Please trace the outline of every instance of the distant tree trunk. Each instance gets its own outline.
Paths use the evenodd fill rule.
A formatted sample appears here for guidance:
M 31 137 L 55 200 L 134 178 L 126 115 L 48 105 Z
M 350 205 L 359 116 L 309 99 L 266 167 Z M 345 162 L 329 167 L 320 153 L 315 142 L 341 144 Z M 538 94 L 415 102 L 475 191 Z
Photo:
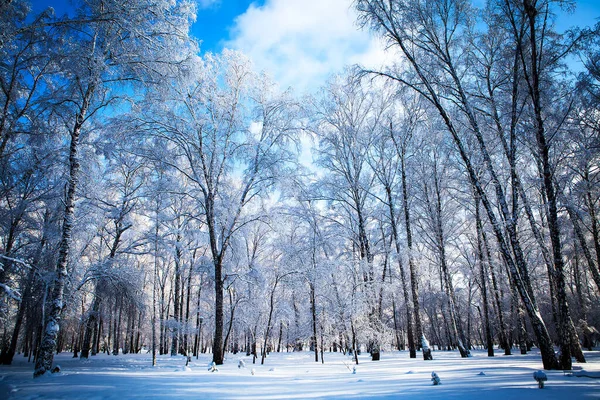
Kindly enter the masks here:
M 194 254 L 190 263 L 188 274 L 187 284 L 186 305 L 185 319 L 184 326 L 186 327 L 184 335 L 184 347 L 185 355 L 188 356 L 189 347 L 188 328 L 189 321 L 190 315 L 191 290 L 191 286 L 192 276 L 196 250 L 194 250 Z
M 397 349 L 401 351 L 405 349 L 404 340 L 402 333 L 401 334 L 398 319 L 398 312 L 397 310 L 395 296 L 392 296 L 392 310 L 393 316 L 394 332 L 396 340 Z M 416 358 L 416 349 L 415 351 L 415 357 L 410 358 Z M 409 306 L 405 306 L 408 308 L 411 308 Z M 413 342 L 414 344 L 414 337 Z
M 93 300 L 92 305 L 89 311 L 89 315 L 86 322 L 85 331 L 82 345 L 80 358 L 88 359 L 89 355 L 90 346 L 92 341 L 93 332 L 96 326 L 100 307 L 100 296 L 97 289 Z
M 223 343 L 223 352 L 226 352 L 230 336 L 233 329 L 234 319 L 236 307 L 238 303 L 237 299 L 234 299 L 234 292 L 231 287 L 226 291 L 228 291 L 230 303 L 230 312 L 229 325 Z
M 11 364 L 15 354 L 19 337 L 21 326 L 24 319 L 27 308 L 28 310 L 32 287 L 35 279 L 35 274 L 41 253 L 46 241 L 44 233 L 41 241 L 39 250 L 33 265 L 30 266 L 28 275 L 25 284 L 25 288 L 19 306 L 9 346 L 6 350 L 3 348 L 2 354 L 0 356 L 0 364 L 7 365 Z
M 489 358 L 494 356 L 494 346 L 489 313 L 489 307 L 487 289 L 487 273 L 484 259 L 485 259 L 483 251 L 482 240 L 483 227 L 482 225 L 480 213 L 480 200 L 475 188 L 472 187 L 475 201 L 476 235 L 477 233 L 477 254 L 480 267 L 480 276 L 481 294 L 483 306 L 485 337 L 485 342 Z
M 102 337 L 103 333 L 103 321 L 102 317 L 101 317 L 94 332 L 94 343 L 92 349 L 92 355 L 97 355 L 97 354 L 100 350 L 100 341 Z
M 500 327 L 500 343 L 505 355 L 512 355 L 512 347 L 509 341 L 509 333 L 504 319 L 502 303 L 501 301 L 502 295 L 499 288 L 496 276 L 495 268 L 492 264 L 492 260 L 491 253 L 485 230 L 482 228 L 481 236 L 485 250 L 486 258 L 488 262 L 494 296 L 495 306 L 497 310 L 497 314 Z
M 404 216 L 408 254 L 412 300 L 413 312 L 415 324 L 415 338 L 421 338 L 423 335 L 420 313 L 420 307 L 418 287 L 418 280 L 417 271 L 414 260 L 413 251 L 412 231 L 407 184 L 406 161 L 406 144 L 402 146 L 400 153 L 401 169 L 402 191 L 402 200 Z M 422 345 L 418 339 L 415 344 L 417 348 L 422 348 Z M 423 360 L 430 359 L 431 355 L 427 355 L 423 352 Z
M 215 270 L 215 283 L 214 281 L 215 289 L 215 331 L 213 341 L 213 362 L 218 365 L 222 365 L 224 360 L 223 337 L 223 290 L 222 265 L 222 261 L 220 257 L 217 257 L 214 264 Z
M 585 197 L 590 218 L 592 234 L 593 241 L 596 254 L 596 269 L 591 270 L 593 278 L 596 284 L 600 293 L 600 274 L 598 270 L 600 269 L 600 230 L 598 227 L 598 221 L 596 216 L 595 203 L 592 197 L 590 190 L 588 189 Z M 587 170 L 584 176 L 588 182 L 589 180 L 589 174 Z M 590 187 L 589 185 L 586 187 Z
M 412 308 L 406 275 L 402 261 L 400 242 L 396 221 L 395 209 L 390 185 L 386 185 L 385 189 L 387 198 L 387 202 L 392 233 L 400 276 L 402 291 L 406 308 L 407 330 L 407 335 L 409 350 L 409 358 L 416 358 L 416 346 L 413 328 L 413 317 Z M 396 315 L 394 310 L 394 323 L 397 329 Z
M 200 282 L 197 295 L 196 310 L 196 325 L 194 345 L 194 354 L 198 359 L 199 349 L 199 339 L 200 337 L 202 320 L 200 310 L 201 295 L 202 291 L 203 281 L 203 274 L 200 277 Z
M 278 353 L 281 352 L 282 341 L 283 333 L 283 321 L 280 321 L 279 337 L 278 340 L 277 351 Z
M 123 302 L 123 298 L 119 298 L 115 305 L 115 313 L 114 328 L 113 355 L 119 355 L 119 349 L 121 345 L 121 328 L 122 316 Z M 118 317 L 116 316 L 118 312 Z
M 315 291 L 313 283 L 309 283 L 310 289 L 310 299 L 312 322 L 312 333 L 310 347 L 313 352 L 314 352 L 315 362 L 319 361 L 318 353 L 317 336 L 317 323 L 316 306 Z
M 157 199 L 156 204 L 155 215 L 154 246 L 154 252 L 153 256 L 154 266 L 153 276 L 152 299 L 152 318 L 151 322 L 152 326 L 152 366 L 156 366 L 157 362 L 157 348 L 156 321 L 157 293 L 158 268 L 158 245 L 159 223 L 159 202 Z
M 303 344 L 299 334 L 300 332 L 300 314 L 296 300 L 294 295 L 292 295 L 292 301 L 294 310 L 294 314 L 295 318 L 294 317 L 295 325 L 295 330 L 294 347 L 294 351 L 302 351 L 303 347 Z
M 439 180 L 437 168 L 437 161 L 434 156 L 433 164 L 434 194 L 434 203 L 429 198 L 427 184 L 425 184 L 425 199 L 431 215 L 434 220 L 436 241 L 443 281 L 443 286 L 447 294 L 448 310 L 449 312 L 451 333 L 457 341 L 458 348 L 462 357 L 466 357 L 470 356 L 470 352 L 466 346 L 464 332 L 461 325 L 460 320 L 457 315 L 455 301 L 455 295 L 451 276 L 447 265 L 445 237 L 442 222 L 441 192 L 439 185 Z
M 358 353 L 359 351 L 356 338 L 356 333 L 353 321 L 351 320 L 351 324 L 352 342 L 352 351 L 354 358 L 355 364 L 357 365 L 359 364 L 358 359 Z
M 278 285 L 282 276 L 277 275 L 275 279 L 273 286 L 271 289 L 269 305 L 269 312 L 267 324 L 265 332 L 264 344 L 264 348 L 262 353 L 261 364 L 263 366 L 266 355 L 268 346 L 268 342 L 270 338 L 270 334 L 272 329 L 272 320 L 273 314 L 275 307 L 275 293 Z
M 171 356 L 176 356 L 178 351 L 178 343 L 180 322 L 179 318 L 180 310 L 180 297 L 181 275 L 181 250 L 180 246 L 181 238 L 179 232 L 176 237 L 175 260 L 175 277 L 173 294 L 174 304 L 174 321 L 172 334 L 171 351 Z M 178 229 L 182 227 L 178 225 Z
M 165 312 L 165 286 L 163 282 L 160 282 L 160 295 L 161 297 L 160 302 L 160 306 L 159 319 L 160 317 L 159 326 L 159 354 L 161 355 L 166 354 L 166 348 L 165 325 L 165 314 L 168 314 L 168 309 L 166 313 Z
M 595 263 L 593 259 L 590 251 L 583 231 L 579 223 L 579 218 L 576 212 L 570 204 L 566 204 L 565 207 L 568 212 L 569 217 L 571 221 L 580 247 L 583 253 L 589 269 L 591 273 L 593 279 L 597 287 L 598 294 L 600 292 L 600 273 L 598 267 Z M 592 220 L 592 232 L 597 229 L 596 224 Z M 596 251 L 600 251 L 598 248 Z M 596 235 L 598 234 L 596 231 Z

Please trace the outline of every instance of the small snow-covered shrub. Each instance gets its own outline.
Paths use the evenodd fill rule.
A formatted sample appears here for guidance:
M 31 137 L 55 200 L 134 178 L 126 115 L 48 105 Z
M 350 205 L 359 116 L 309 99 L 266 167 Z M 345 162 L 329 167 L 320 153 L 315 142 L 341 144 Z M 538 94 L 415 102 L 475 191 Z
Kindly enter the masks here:
M 432 372 L 431 375 L 431 380 L 433 383 L 433 385 L 441 385 L 441 380 L 438 375 L 434 372 Z

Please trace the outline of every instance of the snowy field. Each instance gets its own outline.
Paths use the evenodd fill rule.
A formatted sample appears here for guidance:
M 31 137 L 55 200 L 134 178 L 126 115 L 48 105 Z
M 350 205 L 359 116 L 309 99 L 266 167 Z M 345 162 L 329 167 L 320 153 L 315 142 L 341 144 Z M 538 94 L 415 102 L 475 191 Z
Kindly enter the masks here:
M 567 376 L 561 371 L 547 371 L 548 379 L 545 388 L 540 390 L 532 377 L 533 372 L 542 367 L 539 354 L 488 357 L 486 352 L 475 351 L 473 358 L 461 359 L 457 352 L 444 352 L 436 351 L 433 361 L 409 360 L 407 352 L 385 352 L 380 362 L 371 362 L 366 354 L 361 355 L 355 374 L 352 373 L 353 365 L 350 358 L 339 353 L 325 353 L 325 364 L 314 363 L 312 353 L 274 353 L 267 358 L 264 366 L 253 365 L 251 359 L 243 354 L 231 355 L 218 372 L 208 372 L 207 367 L 211 355 L 203 355 L 186 369 L 184 357 L 160 356 L 157 367 L 152 368 L 150 354 L 112 356 L 98 355 L 87 361 L 72 358 L 70 353 L 59 354 L 54 360 L 62 367 L 62 372 L 32 379 L 33 366 L 17 355 L 13 366 L 0 366 L 0 399 L 117 399 L 140 398 L 215 399 L 272 399 L 355 398 L 450 399 L 546 399 L 600 399 L 600 379 Z M 587 364 L 574 364 L 577 371 L 581 367 L 588 375 L 600 376 L 600 351 L 586 352 Z M 442 386 L 433 386 L 430 379 L 433 370 L 441 377 Z M 239 359 L 244 359 L 246 368 L 238 368 Z

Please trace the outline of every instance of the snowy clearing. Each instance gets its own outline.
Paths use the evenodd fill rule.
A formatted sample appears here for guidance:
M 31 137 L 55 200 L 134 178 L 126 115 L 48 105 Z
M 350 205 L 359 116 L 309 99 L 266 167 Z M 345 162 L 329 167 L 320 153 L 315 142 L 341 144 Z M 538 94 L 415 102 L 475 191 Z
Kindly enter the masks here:
M 458 353 L 436 351 L 433 361 L 409 360 L 407 352 L 385 352 L 380 362 L 370 362 L 368 354 L 361 355 L 355 375 L 350 358 L 339 353 L 325 353 L 326 364 L 314 363 L 313 353 L 273 353 L 267 359 L 265 365 L 252 365 L 252 359 L 242 354 L 230 355 L 225 365 L 220 366 L 218 372 L 207 372 L 211 354 L 203 355 L 186 369 L 184 357 L 159 356 L 157 367 L 151 367 L 151 354 L 121 355 L 117 357 L 102 354 L 85 361 L 74 359 L 69 352 L 55 356 L 55 362 L 61 366 L 63 372 L 32 379 L 33 365 L 17 355 L 13 366 L 0 366 L 0 399 L 113 399 L 135 398 L 280 399 L 338 398 L 469 399 L 600 399 L 600 378 L 566 376 L 562 371 L 545 371 L 548 376 L 545 389 L 538 389 L 532 373 L 541 368 L 540 356 L 536 351 L 524 356 L 520 355 L 488 357 L 484 351 L 473 351 L 473 358 L 461 359 Z M 600 351 L 586 352 L 587 364 L 575 364 L 576 373 L 581 367 L 589 376 L 600 377 Z M 442 384 L 434 387 L 431 382 L 431 371 L 438 373 Z M 244 359 L 246 368 L 238 368 L 238 359 Z

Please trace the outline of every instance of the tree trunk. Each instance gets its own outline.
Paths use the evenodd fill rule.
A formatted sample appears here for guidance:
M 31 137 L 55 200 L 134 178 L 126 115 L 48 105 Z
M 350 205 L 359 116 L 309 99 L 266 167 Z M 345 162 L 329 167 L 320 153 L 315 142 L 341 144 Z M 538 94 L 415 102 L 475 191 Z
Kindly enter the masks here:
M 319 362 L 317 339 L 317 325 L 316 304 L 314 284 L 310 283 L 310 299 L 312 322 L 312 332 L 310 348 L 314 351 L 315 362 Z
M 470 356 L 470 352 L 466 346 L 464 333 L 456 311 L 455 297 L 452 279 L 448 268 L 446 254 L 445 243 L 446 239 L 444 233 L 442 222 L 442 218 L 441 193 L 439 185 L 439 180 L 437 168 L 437 161 L 434 155 L 433 168 L 434 187 L 435 193 L 435 204 L 430 204 L 427 186 L 425 183 L 425 198 L 432 217 L 434 218 L 435 229 L 435 233 L 440 260 L 440 266 L 442 274 L 443 287 L 447 294 L 447 299 L 449 310 L 451 332 L 457 342 L 458 348 L 462 357 L 466 357 Z
M 217 365 L 222 365 L 224 361 L 223 344 L 223 290 L 222 267 L 221 259 L 217 258 L 214 263 L 215 273 L 215 330 L 213 342 L 213 362 Z
M 406 308 L 407 328 L 407 335 L 409 350 L 409 358 L 416 358 L 416 345 L 414 337 L 413 324 L 413 317 L 412 308 L 406 275 L 402 261 L 400 243 L 397 226 L 392 193 L 388 184 L 385 188 L 387 197 L 387 202 L 390 220 L 390 224 L 392 231 L 392 237 L 394 241 L 402 289 L 404 299 Z M 396 325 L 396 317 L 394 311 L 394 324 Z
M 96 292 L 90 309 L 85 328 L 84 336 L 82 344 L 81 353 L 80 358 L 85 359 L 89 358 L 89 352 L 92 340 L 92 335 L 97 323 L 100 306 L 100 299 L 97 288 Z
M 20 302 L 9 346 L 6 351 L 3 350 L 0 356 L 0 364 L 7 365 L 11 365 L 16 350 L 21 326 L 24 319 L 26 310 L 29 306 L 29 299 L 30 301 L 32 287 L 35 279 L 35 273 L 37 270 L 37 266 L 46 242 L 45 230 L 40 243 L 40 246 L 33 264 L 31 265 L 29 271 L 25 284 L 25 289 Z M 48 218 L 48 211 L 46 211 L 45 220 Z
M 415 325 L 415 337 L 420 339 L 423 335 L 420 313 L 420 307 L 418 287 L 418 277 L 413 255 L 412 228 L 411 223 L 410 210 L 408 200 L 407 177 L 405 161 L 405 145 L 400 152 L 401 166 L 402 192 L 405 227 L 407 239 L 408 257 L 412 298 L 413 313 Z M 423 356 L 424 360 L 432 359 L 431 354 L 426 354 L 423 351 Z M 422 347 L 420 342 L 416 341 L 415 345 L 418 349 Z
M 540 60 L 538 51 L 537 26 L 537 18 L 540 13 L 536 4 L 528 0 L 523 0 L 524 9 L 529 25 L 529 50 L 530 54 L 529 73 L 527 80 L 529 92 L 532 102 L 535 118 L 535 134 L 539 159 L 542 168 L 543 188 L 547 201 L 547 217 L 554 264 L 554 278 L 556 286 L 556 294 L 558 306 L 558 331 L 560 343 L 560 368 L 570 370 L 572 366 L 571 353 L 571 346 L 579 346 L 579 341 L 576 333 L 572 326 L 567 298 L 560 234 L 556 194 L 553 181 L 552 168 L 550 164 L 549 151 L 550 147 L 546 137 L 542 110 L 540 84 L 541 71 L 539 69 Z M 519 45 L 519 51 L 524 52 L 523 47 Z M 523 54 L 523 63 L 525 63 L 525 54 Z
M 181 249 L 180 247 L 181 237 L 178 233 L 176 239 L 175 260 L 175 277 L 173 294 L 174 304 L 174 322 L 172 334 L 171 351 L 170 350 L 171 356 L 176 356 L 178 352 L 178 345 L 180 322 L 179 318 L 180 310 L 180 299 L 181 275 Z M 181 227 L 178 223 L 178 228 L 182 228 Z
M 480 201 L 475 189 L 473 188 L 475 203 L 475 208 L 477 243 L 477 254 L 480 266 L 481 295 L 482 297 L 485 334 L 485 342 L 489 358 L 494 356 L 494 346 L 489 313 L 489 307 L 487 289 L 487 274 L 485 266 L 483 250 L 481 238 L 483 229 L 480 214 Z
M 57 339 L 59 335 L 61 316 L 64 305 L 64 291 L 68 278 L 68 261 L 71 248 L 73 226 L 75 221 L 75 199 L 79 178 L 80 167 L 79 158 L 79 141 L 82 127 L 95 89 L 93 86 L 89 86 L 84 96 L 82 105 L 76 116 L 76 120 L 70 136 L 69 167 L 69 173 L 65 207 L 58 258 L 56 266 L 53 289 L 49 300 L 50 308 L 47 313 L 43 335 L 35 366 L 34 377 L 41 376 L 52 369 L 53 358 L 57 347 Z

